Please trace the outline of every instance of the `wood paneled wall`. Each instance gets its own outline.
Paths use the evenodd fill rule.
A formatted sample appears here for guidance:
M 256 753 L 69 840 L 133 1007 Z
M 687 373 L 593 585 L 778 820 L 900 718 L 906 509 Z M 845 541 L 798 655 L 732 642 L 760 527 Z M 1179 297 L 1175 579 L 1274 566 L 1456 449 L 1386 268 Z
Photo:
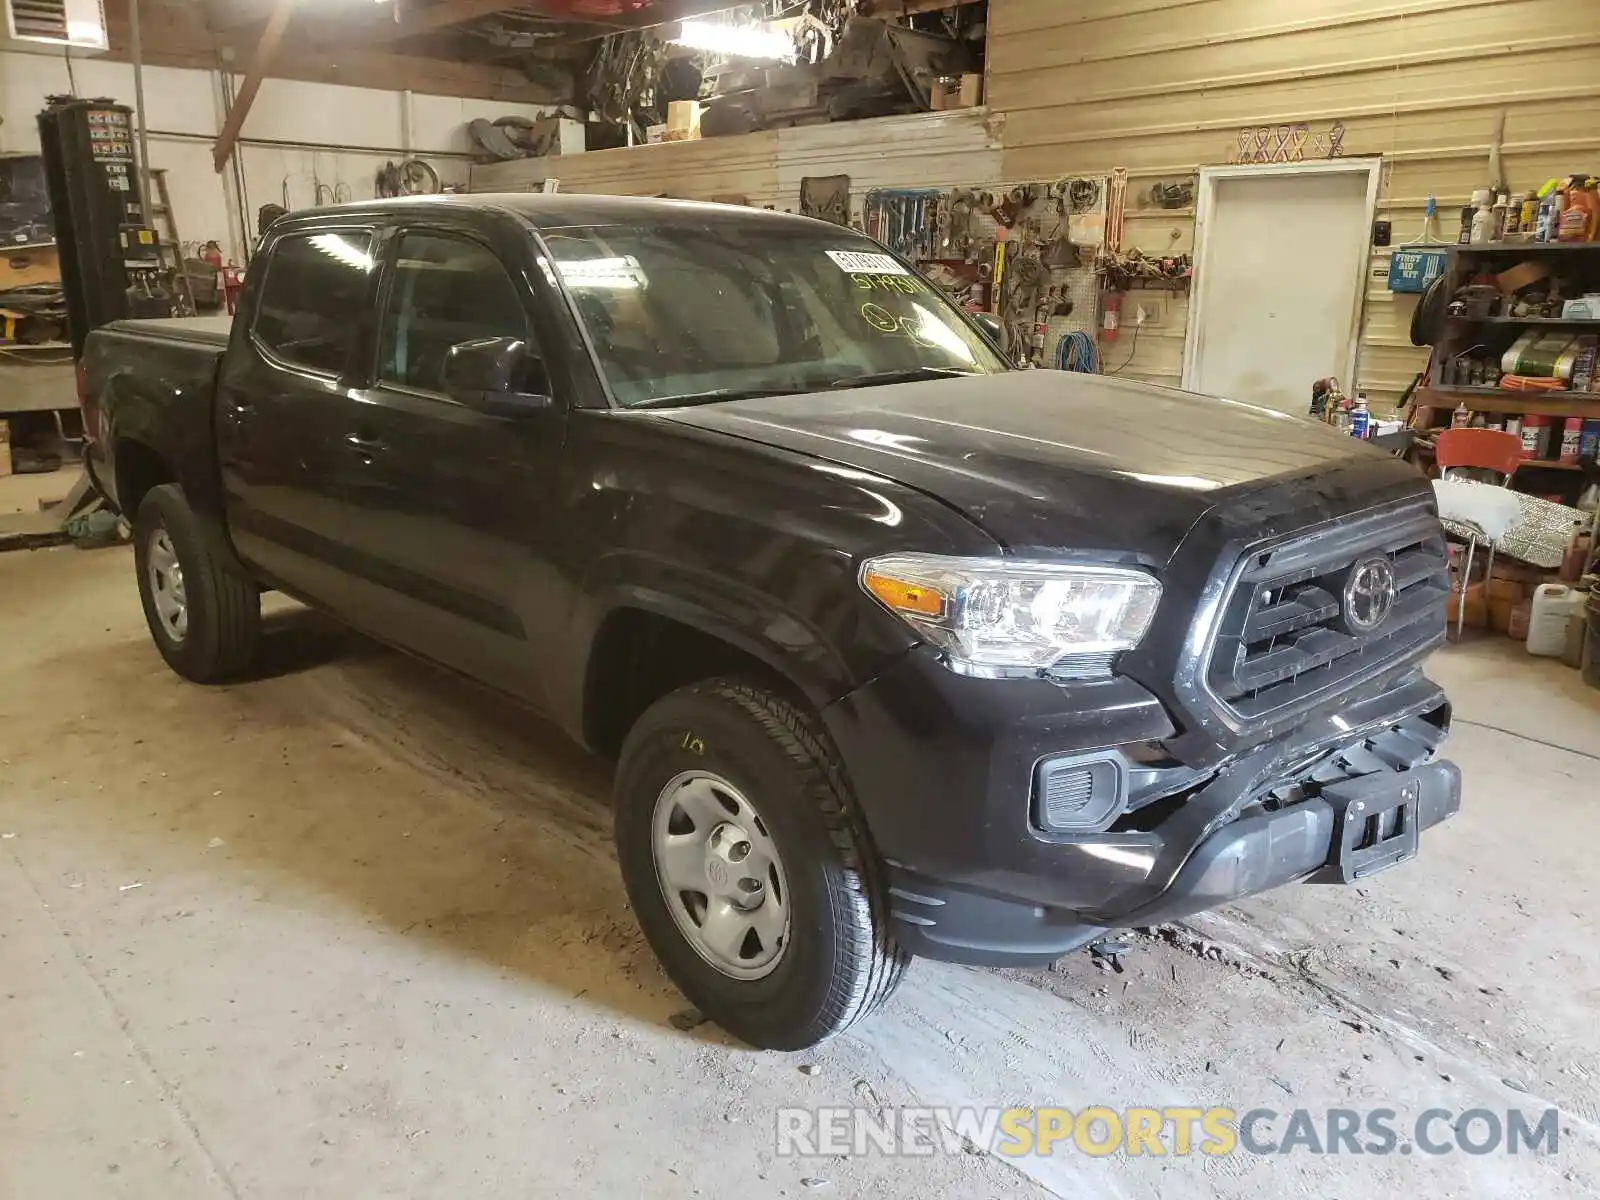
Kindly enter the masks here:
M 1385 166 L 1379 216 L 1393 221 L 1396 243 L 1418 237 L 1427 195 L 1438 197 L 1443 235 L 1452 236 L 1472 189 L 1487 183 L 1489 146 L 1504 115 L 1503 166 L 1512 189 L 1536 187 L 1551 176 L 1600 167 L 1600 7 L 1588 0 L 1100 0 L 990 0 L 988 106 L 1004 116 L 1004 177 L 1017 180 L 1103 174 L 1118 165 L 1130 169 L 1130 207 L 1156 182 L 1194 174 L 1198 166 L 1225 163 L 1242 127 L 1305 122 L 1320 132 L 1336 119 L 1344 122 L 1347 155 L 1383 155 Z M 1386 286 L 1388 250 L 1373 250 L 1358 384 L 1378 402 L 1395 398 L 1424 360 L 1405 335 L 1415 299 L 1390 294 Z M 1186 305 L 1171 304 L 1163 326 L 1146 328 L 1129 374 L 1172 384 L 1180 376 Z M 1130 209 L 1126 241 L 1153 251 L 1190 248 L 1194 214 Z

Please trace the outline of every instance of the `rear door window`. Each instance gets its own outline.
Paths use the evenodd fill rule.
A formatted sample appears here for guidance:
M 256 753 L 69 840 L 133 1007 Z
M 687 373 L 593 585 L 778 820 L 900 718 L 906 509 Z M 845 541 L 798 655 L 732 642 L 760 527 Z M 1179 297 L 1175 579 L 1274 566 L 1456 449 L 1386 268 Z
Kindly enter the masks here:
M 355 341 L 372 268 L 371 235 L 368 231 L 332 230 L 286 236 L 278 240 L 271 253 L 253 327 L 255 338 L 272 354 L 287 364 L 327 375 L 339 375 L 346 369 Z

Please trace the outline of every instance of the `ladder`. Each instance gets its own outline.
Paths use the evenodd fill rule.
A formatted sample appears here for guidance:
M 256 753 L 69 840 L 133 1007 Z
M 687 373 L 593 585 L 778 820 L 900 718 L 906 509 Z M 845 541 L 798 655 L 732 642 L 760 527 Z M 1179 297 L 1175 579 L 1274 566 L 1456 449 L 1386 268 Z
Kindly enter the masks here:
M 147 196 L 147 214 L 159 235 L 162 260 L 173 273 L 173 280 L 181 301 L 180 315 L 191 316 L 198 314 L 185 266 L 181 241 L 167 183 L 167 170 L 163 168 L 152 168 L 148 171 L 160 203 L 150 204 Z

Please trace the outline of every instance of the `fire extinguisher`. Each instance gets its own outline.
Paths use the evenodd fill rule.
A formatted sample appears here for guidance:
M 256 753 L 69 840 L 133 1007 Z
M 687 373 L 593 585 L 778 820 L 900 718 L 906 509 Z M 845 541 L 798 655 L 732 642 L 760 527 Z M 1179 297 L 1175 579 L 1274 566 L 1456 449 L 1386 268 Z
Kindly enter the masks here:
M 1111 290 L 1104 293 L 1100 338 L 1102 342 L 1111 342 L 1117 340 L 1120 323 L 1121 308 L 1124 294 L 1120 291 Z

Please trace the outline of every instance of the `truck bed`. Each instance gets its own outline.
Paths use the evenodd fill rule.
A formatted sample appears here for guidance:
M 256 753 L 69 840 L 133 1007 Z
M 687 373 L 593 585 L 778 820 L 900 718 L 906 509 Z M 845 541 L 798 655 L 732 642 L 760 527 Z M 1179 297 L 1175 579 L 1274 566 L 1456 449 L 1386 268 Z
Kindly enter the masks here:
M 90 333 L 82 366 L 85 421 L 90 437 L 87 460 L 90 477 L 117 509 L 126 511 L 125 498 L 141 494 L 151 462 L 159 462 L 200 503 L 216 494 L 215 451 L 212 442 L 212 405 L 219 365 L 228 344 L 231 316 L 117 321 Z M 114 459 L 107 449 L 119 443 L 125 452 Z
M 171 340 L 209 344 L 220 348 L 225 347 L 229 338 L 233 319 L 231 314 L 222 314 L 176 319 L 133 319 L 114 322 L 106 328 L 141 336 L 152 336 Z

